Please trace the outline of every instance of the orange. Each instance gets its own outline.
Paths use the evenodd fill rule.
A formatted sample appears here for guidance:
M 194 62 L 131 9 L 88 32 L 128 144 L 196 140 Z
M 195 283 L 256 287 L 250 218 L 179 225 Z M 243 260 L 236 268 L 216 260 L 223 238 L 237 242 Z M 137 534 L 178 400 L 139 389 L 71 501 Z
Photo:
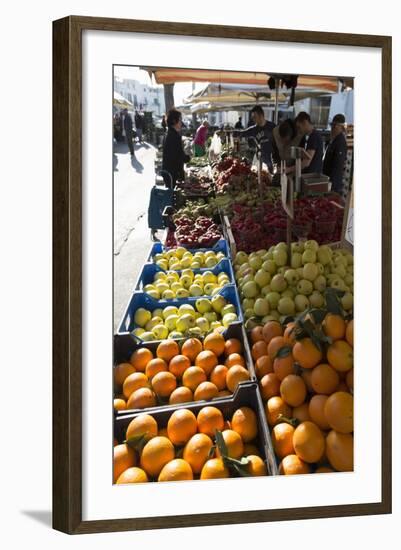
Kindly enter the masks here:
M 187 387 L 193 391 L 197 388 L 199 384 L 207 380 L 207 377 L 205 372 L 202 368 L 194 366 L 189 368 L 185 371 L 183 375 L 182 380 L 183 385 Z
M 335 471 L 331 468 L 326 466 L 321 466 L 317 468 L 314 473 L 330 473 Z
M 225 355 L 227 356 L 232 354 L 233 353 L 241 353 L 242 351 L 242 345 L 241 341 L 235 338 L 232 338 L 225 341 Z
M 282 475 L 291 475 L 306 474 L 310 473 L 310 466 L 306 463 L 296 455 L 292 454 L 293 455 L 288 455 L 284 457 L 279 466 L 279 473 Z
M 170 441 L 175 445 L 184 445 L 197 431 L 197 421 L 193 412 L 187 409 L 179 409 L 174 411 L 170 417 L 167 424 L 167 431 Z
M 207 406 L 202 408 L 199 412 L 197 416 L 198 431 L 207 435 L 214 437 L 216 430 L 223 431 L 224 424 L 224 420 L 223 415 L 220 410 L 215 407 L 211 406 Z
M 326 451 L 328 460 L 333 468 L 338 471 L 353 471 L 353 438 L 352 434 L 345 434 L 339 433 L 332 429 L 326 437 Z
M 169 400 L 169 404 L 177 404 L 189 402 L 193 401 L 193 393 L 190 388 L 184 387 L 186 386 L 182 386 L 177 388 L 170 394 Z
M 293 347 L 293 356 L 295 360 L 301 367 L 306 369 L 310 369 L 316 366 L 322 359 L 322 353 L 316 346 L 310 338 L 304 338 L 301 340 L 296 342 Z
M 329 395 L 334 392 L 338 385 L 340 380 L 337 371 L 327 364 L 320 364 L 315 367 L 311 372 L 311 384 L 313 389 L 316 393 L 321 394 Z
M 298 422 L 303 422 L 309 420 L 311 420 L 309 413 L 309 403 L 305 402 L 298 406 L 299 407 L 294 407 L 292 411 L 292 417 L 300 421 Z
M 138 467 L 130 467 L 123 472 L 118 478 L 116 482 L 118 484 L 139 483 L 148 482 L 148 478 L 145 471 Z
M 147 364 L 153 357 L 153 353 L 147 348 L 143 347 L 138 349 L 133 352 L 130 358 L 130 363 L 134 366 L 137 371 L 144 372 Z
M 291 354 L 287 355 L 289 356 L 283 357 L 275 357 L 273 364 L 273 369 L 275 373 L 281 382 L 288 374 L 294 374 L 294 362 L 293 358 Z
M 123 392 L 124 396 L 128 399 L 133 392 L 138 389 L 144 387 L 149 387 L 149 382 L 147 376 L 141 372 L 135 372 L 128 376 L 125 380 L 123 386 Z
M 333 393 L 327 400 L 325 404 L 324 411 L 328 423 L 331 428 L 341 433 L 351 433 L 353 430 L 353 397 L 350 393 L 339 391 L 340 392 Z
M 126 401 L 123 399 L 119 398 L 115 398 L 113 401 L 113 404 L 114 410 L 118 411 L 121 410 L 125 410 L 127 407 Z
M 288 345 L 284 337 L 282 336 L 274 336 L 270 341 L 267 348 L 268 352 L 268 355 L 273 362 L 279 350 L 284 347 Z
M 251 336 L 250 334 L 251 341 L 253 344 L 258 341 L 263 340 L 264 340 L 263 333 L 263 327 L 261 326 L 255 326 L 251 331 Z
M 295 429 L 293 437 L 293 443 L 295 452 L 300 458 L 306 462 L 311 463 L 317 462 L 322 456 L 325 450 L 325 440 L 323 434 L 316 424 L 310 421 L 306 421 L 302 423 Z
M 250 375 L 247 369 L 239 365 L 235 365 L 229 369 L 227 373 L 226 380 L 227 388 L 232 392 L 234 392 L 240 382 L 245 381 L 250 379 Z
M 156 421 L 151 415 L 145 414 L 138 414 L 130 423 L 127 428 L 126 435 L 127 440 L 131 438 L 131 437 L 143 435 L 148 439 L 149 439 L 158 435 L 158 426 Z
M 327 359 L 330 365 L 335 369 L 340 372 L 346 372 L 350 370 L 353 366 L 353 350 L 347 341 L 343 340 L 337 340 L 332 344 L 328 347 L 327 354 Z
M 281 325 L 278 321 L 268 321 L 264 326 L 262 330 L 263 337 L 266 343 L 269 344 L 272 339 L 277 336 L 281 336 L 283 335 L 283 331 Z
M 218 389 L 219 390 L 224 390 L 226 387 L 226 377 L 228 369 L 225 365 L 217 365 L 213 370 L 210 375 L 210 380 Z
M 175 340 L 171 339 L 166 339 L 161 342 L 158 346 L 156 352 L 157 357 L 164 359 L 168 364 L 172 358 L 180 353 L 178 344 Z
M 227 456 L 231 458 L 238 459 L 242 457 L 244 448 L 243 447 L 243 442 L 241 437 L 235 430 L 227 429 L 222 432 L 222 436 L 224 440 L 227 450 Z M 216 456 L 219 457 L 221 456 L 219 449 L 216 446 Z
M 266 343 L 264 340 L 260 340 L 253 344 L 251 351 L 252 358 L 256 361 L 258 358 L 268 354 L 268 348 Z
M 275 373 L 270 373 L 264 376 L 263 376 L 259 383 L 259 385 L 262 397 L 265 400 L 267 400 L 274 396 L 280 395 L 280 381 Z
M 272 441 L 275 452 L 280 459 L 281 459 L 290 454 L 294 454 L 293 439 L 293 435 L 295 430 L 293 426 L 285 422 L 283 422 L 275 425 L 272 431 Z
M 269 356 L 265 355 L 258 358 L 255 363 L 255 372 L 258 379 L 260 379 L 265 375 L 269 373 L 273 372 L 273 364 Z
M 345 337 L 346 340 L 351 347 L 353 347 L 354 336 L 353 335 L 353 320 L 350 320 L 347 324 L 346 328 Z
M 157 436 L 148 441 L 144 447 L 141 456 L 140 463 L 143 470 L 151 477 L 157 477 L 164 466 L 169 462 L 175 458 L 175 452 L 173 444 L 168 438 L 161 436 Z
M 119 477 L 126 469 L 136 465 L 136 460 L 135 451 L 126 444 L 125 443 L 117 445 L 113 449 L 113 478 L 115 483 Z
M 160 482 L 172 481 L 193 480 L 193 473 L 190 465 L 184 459 L 179 458 L 171 461 L 166 464 L 162 469 L 159 475 L 158 480 Z
M 213 445 L 213 440 L 207 435 L 202 433 L 198 433 L 193 435 L 186 444 L 183 453 L 183 459 L 188 462 L 191 467 L 194 474 L 200 474 L 201 471 L 205 463 L 208 459 Z
M 346 325 L 344 319 L 339 315 L 331 313 L 328 313 L 323 321 L 322 326 L 323 330 L 326 335 L 332 339 L 332 341 L 338 340 L 344 338 L 346 329 Z
M 280 392 L 281 396 L 286 403 L 292 407 L 296 407 L 300 405 L 305 401 L 307 390 L 305 383 L 301 377 L 294 374 L 290 374 L 285 377 L 280 386 Z
M 225 350 L 225 341 L 224 337 L 220 334 L 216 332 L 212 332 L 211 334 L 207 335 L 203 342 L 203 346 L 204 350 L 210 351 L 214 353 L 217 357 L 223 354 Z
M 126 409 L 140 409 L 157 406 L 156 400 L 154 392 L 149 388 L 139 388 L 132 393 L 128 399 Z
M 135 372 L 136 370 L 134 366 L 130 363 L 119 363 L 113 370 L 114 376 L 114 380 L 115 384 L 119 387 L 123 385 L 123 383 L 127 376 Z
M 241 437 L 244 443 L 249 442 L 256 438 L 258 431 L 257 418 L 255 412 L 249 407 L 243 406 L 236 410 L 233 415 L 231 419 L 231 425 L 232 429 L 238 433 Z
M 352 369 L 346 373 L 346 383 L 349 390 L 352 394 L 354 388 L 354 384 L 353 369 Z
M 321 395 L 317 394 L 312 397 L 309 403 L 309 413 L 311 421 L 315 423 L 321 430 L 329 430 L 330 426 L 325 415 L 325 405 L 327 401 L 328 397 L 327 395 Z
M 194 338 L 190 338 L 183 343 L 181 351 L 182 354 L 189 358 L 189 359 L 192 365 L 193 364 L 197 356 L 202 350 L 203 349 L 202 344 L 199 339 Z
M 200 352 L 196 358 L 195 362 L 195 366 L 199 367 L 203 369 L 207 376 L 209 376 L 213 369 L 218 363 L 218 359 L 216 355 L 212 351 L 207 350 Z
M 290 419 L 292 414 L 292 409 L 288 405 L 280 396 L 274 396 L 269 398 L 265 406 L 265 410 L 267 421 L 270 426 L 274 426 L 278 422 L 280 422 L 280 417 L 284 416 Z
M 206 400 L 210 400 L 218 396 L 218 389 L 216 385 L 208 381 L 206 381 L 199 384 L 194 393 L 194 400 L 197 401 Z
M 201 480 L 205 479 L 209 479 L 228 478 L 229 476 L 229 472 L 222 459 L 220 458 L 214 458 L 207 460 L 202 469 L 200 477 Z
M 237 353 L 233 353 L 228 356 L 225 361 L 225 365 L 227 368 L 231 368 L 235 365 L 239 365 L 245 367 L 246 364 L 243 356 Z
M 160 372 L 153 377 L 151 382 L 153 390 L 158 396 L 163 397 L 169 397 L 174 390 L 176 389 L 177 385 L 177 381 L 174 375 L 170 372 Z
M 251 476 L 266 476 L 267 474 L 267 469 L 265 464 L 263 460 L 260 456 L 252 454 L 246 456 L 249 462 L 248 463 L 248 472 L 249 472 Z
M 295 322 L 291 322 L 286 325 L 286 328 L 283 335 L 287 343 L 287 344 L 292 346 L 295 342 L 296 341 L 295 336 L 296 323 Z
M 169 370 L 176 378 L 181 379 L 184 373 L 191 365 L 191 361 L 185 355 L 179 354 L 171 359 L 168 368 Z
M 260 450 L 254 444 L 250 443 L 244 443 L 244 456 L 254 455 L 256 456 L 260 456 Z
M 313 369 L 302 369 L 302 371 L 301 376 L 307 388 L 308 392 L 312 393 L 313 395 L 314 391 L 311 381 Z
M 145 369 L 145 374 L 148 378 L 150 380 L 157 374 L 160 372 L 165 372 L 168 370 L 168 366 L 166 362 L 162 359 L 158 358 L 155 358 L 148 362 Z

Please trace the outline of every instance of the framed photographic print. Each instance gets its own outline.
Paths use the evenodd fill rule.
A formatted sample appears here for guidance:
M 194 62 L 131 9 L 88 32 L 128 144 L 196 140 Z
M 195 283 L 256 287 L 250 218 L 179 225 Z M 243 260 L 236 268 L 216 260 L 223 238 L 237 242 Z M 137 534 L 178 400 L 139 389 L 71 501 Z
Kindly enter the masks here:
M 53 527 L 70 534 L 391 513 L 391 37 L 381 36 L 95 18 L 72 16 L 54 22 L 53 27 Z

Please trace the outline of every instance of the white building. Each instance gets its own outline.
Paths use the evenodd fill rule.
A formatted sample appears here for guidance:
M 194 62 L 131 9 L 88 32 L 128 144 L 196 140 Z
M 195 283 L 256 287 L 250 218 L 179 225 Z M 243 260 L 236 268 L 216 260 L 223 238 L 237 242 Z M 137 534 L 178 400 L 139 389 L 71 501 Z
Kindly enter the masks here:
M 152 112 L 156 115 L 162 116 L 165 111 L 164 96 L 163 87 L 150 86 L 131 79 L 125 79 L 118 77 L 114 77 L 114 90 L 120 94 L 134 105 L 134 109 Z

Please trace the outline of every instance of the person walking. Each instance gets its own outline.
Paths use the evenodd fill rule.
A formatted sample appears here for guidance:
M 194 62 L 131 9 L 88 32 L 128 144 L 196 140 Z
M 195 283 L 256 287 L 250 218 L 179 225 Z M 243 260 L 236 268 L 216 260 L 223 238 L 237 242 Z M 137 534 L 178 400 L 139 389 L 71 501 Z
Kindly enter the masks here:
M 344 134 L 345 128 L 345 118 L 343 114 L 335 114 L 331 123 L 331 132 L 330 141 L 325 152 L 323 163 L 323 174 L 329 176 L 332 186 L 331 190 L 339 194 L 342 194 L 343 188 L 343 177 L 345 162 L 347 155 L 347 142 Z
M 138 139 L 138 143 L 142 143 L 143 132 L 144 122 L 143 118 L 144 118 L 137 110 L 135 113 L 135 124 L 136 132 Z
M 163 154 L 162 169 L 171 176 L 171 182 L 169 177 L 166 173 L 163 176 L 167 187 L 174 187 L 177 180 L 184 178 L 184 163 L 189 161 L 190 157 L 184 152 L 181 134 L 182 124 L 182 116 L 180 112 L 172 108 L 168 113 L 167 118 L 167 124 L 168 128 L 163 145 Z
M 123 122 L 126 139 L 131 156 L 131 157 L 135 157 L 134 147 L 133 140 L 133 121 L 131 115 L 129 114 L 127 109 L 124 109 L 123 112 L 124 116 L 124 120 Z
M 205 146 L 208 134 L 208 128 L 209 124 L 207 120 L 204 120 L 197 130 L 194 139 L 194 153 L 195 157 L 200 157 L 205 155 L 206 151 Z

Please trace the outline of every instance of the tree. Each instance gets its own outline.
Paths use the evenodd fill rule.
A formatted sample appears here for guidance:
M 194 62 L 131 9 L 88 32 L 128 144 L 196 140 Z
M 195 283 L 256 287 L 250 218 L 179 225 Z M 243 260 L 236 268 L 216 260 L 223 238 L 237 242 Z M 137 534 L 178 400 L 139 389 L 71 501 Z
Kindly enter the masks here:
M 174 83 L 170 83 L 172 84 L 164 84 L 164 92 L 165 106 L 166 112 L 167 112 L 174 107 Z

